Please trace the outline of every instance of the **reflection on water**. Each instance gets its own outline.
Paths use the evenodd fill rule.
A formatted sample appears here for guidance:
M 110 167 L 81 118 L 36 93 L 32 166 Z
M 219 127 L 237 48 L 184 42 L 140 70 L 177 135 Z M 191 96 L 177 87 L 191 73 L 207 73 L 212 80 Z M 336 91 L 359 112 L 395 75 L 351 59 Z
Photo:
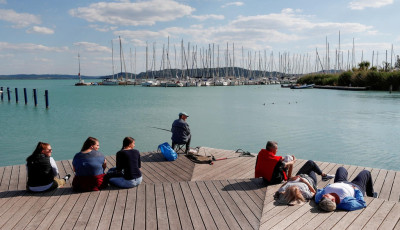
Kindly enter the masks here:
M 23 88 L 27 87 L 29 93 L 33 87 L 39 89 L 39 106 L 35 108 L 30 97 L 29 105 L 0 102 L 0 118 L 2 123 L 0 135 L 0 153 L 2 157 L 1 165 L 20 164 L 32 152 L 37 142 L 42 141 L 51 143 L 55 160 L 70 159 L 79 151 L 85 139 L 90 135 L 100 139 L 100 150 L 107 155 L 115 154 L 121 147 L 123 137 L 132 135 L 136 140 L 136 148 L 142 151 L 154 151 L 159 144 L 170 140 L 170 132 L 149 127 L 169 129 L 173 120 L 177 118 L 179 112 L 184 111 L 190 114 L 188 121 L 193 134 L 192 146 L 205 146 L 235 150 L 239 148 L 256 153 L 265 146 L 267 140 L 276 140 L 279 144 L 279 154 L 295 154 L 298 158 L 400 170 L 399 144 L 398 139 L 400 132 L 400 94 L 384 92 L 354 92 L 316 89 L 308 90 L 298 90 L 284 89 L 277 86 L 206 87 L 180 88 L 148 88 L 137 86 L 108 87 L 104 86 L 84 87 L 73 87 L 74 81 L 64 80 L 51 80 L 33 81 L 18 80 L 14 81 L 0 81 L 0 86 Z M 44 89 L 48 89 L 50 96 L 50 110 L 44 109 Z

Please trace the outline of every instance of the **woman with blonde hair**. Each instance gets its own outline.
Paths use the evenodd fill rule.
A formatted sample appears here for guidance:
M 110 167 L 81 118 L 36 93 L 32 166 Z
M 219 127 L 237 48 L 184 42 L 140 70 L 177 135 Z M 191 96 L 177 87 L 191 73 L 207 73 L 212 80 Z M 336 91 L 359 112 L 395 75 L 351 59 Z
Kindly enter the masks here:
M 317 181 L 316 174 L 322 176 L 322 180 L 326 181 L 334 177 L 334 176 L 322 172 L 321 170 L 315 162 L 311 160 L 309 160 L 302 166 L 298 172 L 295 177 L 289 178 L 287 182 L 283 184 L 275 195 L 275 198 L 279 203 L 291 205 L 302 204 L 307 200 L 309 200 L 313 198 L 316 192 L 316 187 Z

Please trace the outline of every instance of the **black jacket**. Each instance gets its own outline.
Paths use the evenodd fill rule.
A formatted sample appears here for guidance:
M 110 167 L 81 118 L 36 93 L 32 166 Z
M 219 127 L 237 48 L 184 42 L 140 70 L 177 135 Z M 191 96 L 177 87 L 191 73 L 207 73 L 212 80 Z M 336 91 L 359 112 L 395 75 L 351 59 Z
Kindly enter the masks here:
M 31 187 L 34 187 L 47 185 L 54 181 L 54 177 L 52 167 L 50 161 L 50 157 L 48 157 L 43 154 L 39 154 L 32 156 L 28 157 L 27 162 L 28 180 L 27 184 Z

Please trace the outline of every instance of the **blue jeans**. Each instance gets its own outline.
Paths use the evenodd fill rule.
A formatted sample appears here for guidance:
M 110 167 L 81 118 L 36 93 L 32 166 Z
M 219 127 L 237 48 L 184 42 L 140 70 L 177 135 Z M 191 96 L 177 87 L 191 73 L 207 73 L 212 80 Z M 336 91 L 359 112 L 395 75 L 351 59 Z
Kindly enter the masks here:
M 323 174 L 322 173 L 321 169 L 319 167 L 314 161 L 310 160 L 308 160 L 300 169 L 296 175 L 305 174 L 309 175 L 314 181 L 316 186 L 317 182 L 316 173 L 319 175 Z
M 139 185 L 142 181 L 142 177 L 140 177 L 136 179 L 131 180 L 127 180 L 122 177 L 114 177 L 109 179 L 109 183 L 115 186 L 123 188 L 131 188 Z

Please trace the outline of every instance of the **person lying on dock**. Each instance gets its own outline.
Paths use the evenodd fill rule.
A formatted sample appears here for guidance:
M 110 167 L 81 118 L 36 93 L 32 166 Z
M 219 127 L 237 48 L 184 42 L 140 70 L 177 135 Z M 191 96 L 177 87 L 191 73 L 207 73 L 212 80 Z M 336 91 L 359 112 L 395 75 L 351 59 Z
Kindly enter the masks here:
M 268 141 L 265 149 L 261 149 L 258 154 L 255 169 L 255 178 L 262 177 L 266 183 L 270 184 L 270 185 L 274 184 L 278 184 L 286 180 L 292 176 L 293 165 L 297 159 L 293 156 L 286 157 L 286 161 L 282 156 L 275 156 L 278 148 L 277 142 L 273 141 Z
M 317 179 L 316 174 L 320 175 L 323 181 L 326 181 L 334 177 L 334 175 L 330 175 L 323 172 L 315 162 L 309 159 L 300 169 L 296 175 L 296 176 L 289 178 L 287 182 L 283 184 L 275 194 L 274 197 L 278 202 L 282 204 L 293 205 L 299 205 L 303 204 L 307 200 L 309 200 L 313 198 L 316 192 L 317 186 Z
M 93 191 L 97 191 L 107 186 L 109 182 L 103 177 L 105 176 L 104 171 L 106 168 L 106 161 L 105 157 L 102 153 L 98 151 L 99 147 L 99 142 L 96 138 L 92 137 L 88 137 L 84 143 L 81 151 L 74 156 L 72 163 L 75 174 L 72 184 L 73 189 L 78 192 Z
M 67 174 L 64 178 L 60 179 L 57 177 L 59 173 L 56 163 L 51 155 L 52 155 L 52 150 L 51 145 L 47 143 L 39 142 L 36 147 L 32 154 L 26 159 L 27 163 L 26 165 L 28 178 L 27 183 L 27 190 L 33 192 L 40 192 L 49 191 L 58 188 L 63 187 L 71 175 Z
M 315 201 L 319 206 L 322 210 L 330 212 L 339 209 L 343 210 L 350 211 L 361 209 L 366 207 L 366 203 L 364 199 L 364 195 L 372 197 L 377 197 L 377 193 L 374 192 L 372 179 L 370 171 L 366 170 L 361 171 L 351 182 L 347 181 L 348 172 L 345 168 L 339 167 L 336 172 L 335 176 L 334 183 L 327 186 L 324 189 L 318 190 L 315 196 Z
M 109 170 L 107 174 L 110 178 L 109 183 L 115 186 L 123 188 L 131 188 L 139 185 L 142 181 L 142 174 L 140 170 L 141 166 L 141 162 L 140 153 L 138 150 L 134 149 L 135 145 L 135 139 L 131 137 L 125 137 L 123 141 L 123 146 L 121 150 L 116 153 L 116 167 Z
M 187 154 L 190 148 L 191 136 L 191 134 L 189 126 L 186 120 L 189 116 L 186 112 L 182 112 L 180 113 L 179 114 L 179 119 L 177 119 L 173 122 L 171 130 L 172 134 L 171 141 L 172 139 L 172 143 L 171 147 L 175 150 L 175 146 L 178 145 L 186 144 L 186 148 L 185 153 Z

